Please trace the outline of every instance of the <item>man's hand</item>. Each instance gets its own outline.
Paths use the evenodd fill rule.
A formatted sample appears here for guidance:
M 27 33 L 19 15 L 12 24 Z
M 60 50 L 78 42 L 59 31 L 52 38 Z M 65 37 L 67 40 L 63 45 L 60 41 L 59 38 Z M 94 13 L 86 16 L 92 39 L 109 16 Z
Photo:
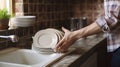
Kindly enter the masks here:
M 65 33 L 65 34 L 61 41 L 56 45 L 55 50 L 57 52 L 63 52 L 67 50 L 75 41 L 83 37 L 87 36 L 101 32 L 102 32 L 102 31 L 99 25 L 95 22 L 85 27 L 78 30 L 72 32 L 62 27 L 62 29 Z
M 65 34 L 61 41 L 56 45 L 55 50 L 57 52 L 63 52 L 67 50 L 76 40 L 74 36 L 73 32 L 72 32 L 68 30 L 63 27 L 62 26 L 62 30 L 66 33 Z

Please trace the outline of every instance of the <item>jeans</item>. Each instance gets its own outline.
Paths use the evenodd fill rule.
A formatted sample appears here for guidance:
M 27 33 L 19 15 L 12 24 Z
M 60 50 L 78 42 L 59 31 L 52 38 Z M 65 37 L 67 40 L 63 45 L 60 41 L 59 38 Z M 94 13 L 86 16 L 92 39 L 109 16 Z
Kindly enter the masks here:
M 112 57 L 111 67 L 120 67 L 120 48 L 117 49 L 117 50 L 113 52 Z

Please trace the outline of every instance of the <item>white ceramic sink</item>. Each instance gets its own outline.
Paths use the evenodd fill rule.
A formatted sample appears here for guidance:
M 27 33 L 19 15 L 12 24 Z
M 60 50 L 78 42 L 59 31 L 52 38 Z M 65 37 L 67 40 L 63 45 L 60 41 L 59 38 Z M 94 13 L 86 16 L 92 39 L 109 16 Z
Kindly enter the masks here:
M 10 48 L 12 49 L 8 49 L 0 51 L 0 67 L 45 67 L 45 66 L 53 61 L 58 58 L 64 55 L 62 54 L 55 53 L 51 54 L 41 54 L 36 52 L 32 50 L 24 49 Z

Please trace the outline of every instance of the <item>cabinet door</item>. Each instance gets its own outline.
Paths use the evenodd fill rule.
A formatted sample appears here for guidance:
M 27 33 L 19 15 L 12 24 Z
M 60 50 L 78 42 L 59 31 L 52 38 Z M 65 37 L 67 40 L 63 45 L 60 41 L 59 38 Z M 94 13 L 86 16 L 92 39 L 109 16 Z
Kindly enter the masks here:
M 91 55 L 80 67 L 97 67 L 97 53 L 95 53 Z

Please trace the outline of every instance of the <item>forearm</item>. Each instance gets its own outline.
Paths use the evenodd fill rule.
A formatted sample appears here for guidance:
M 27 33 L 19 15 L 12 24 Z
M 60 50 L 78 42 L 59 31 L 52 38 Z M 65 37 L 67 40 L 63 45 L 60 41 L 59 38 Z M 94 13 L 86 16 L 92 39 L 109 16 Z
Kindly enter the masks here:
M 98 32 L 102 32 L 101 28 L 99 27 L 101 26 L 97 26 L 99 25 L 95 22 L 81 29 L 74 31 L 73 33 L 76 39 L 77 39 L 87 36 L 98 33 Z

